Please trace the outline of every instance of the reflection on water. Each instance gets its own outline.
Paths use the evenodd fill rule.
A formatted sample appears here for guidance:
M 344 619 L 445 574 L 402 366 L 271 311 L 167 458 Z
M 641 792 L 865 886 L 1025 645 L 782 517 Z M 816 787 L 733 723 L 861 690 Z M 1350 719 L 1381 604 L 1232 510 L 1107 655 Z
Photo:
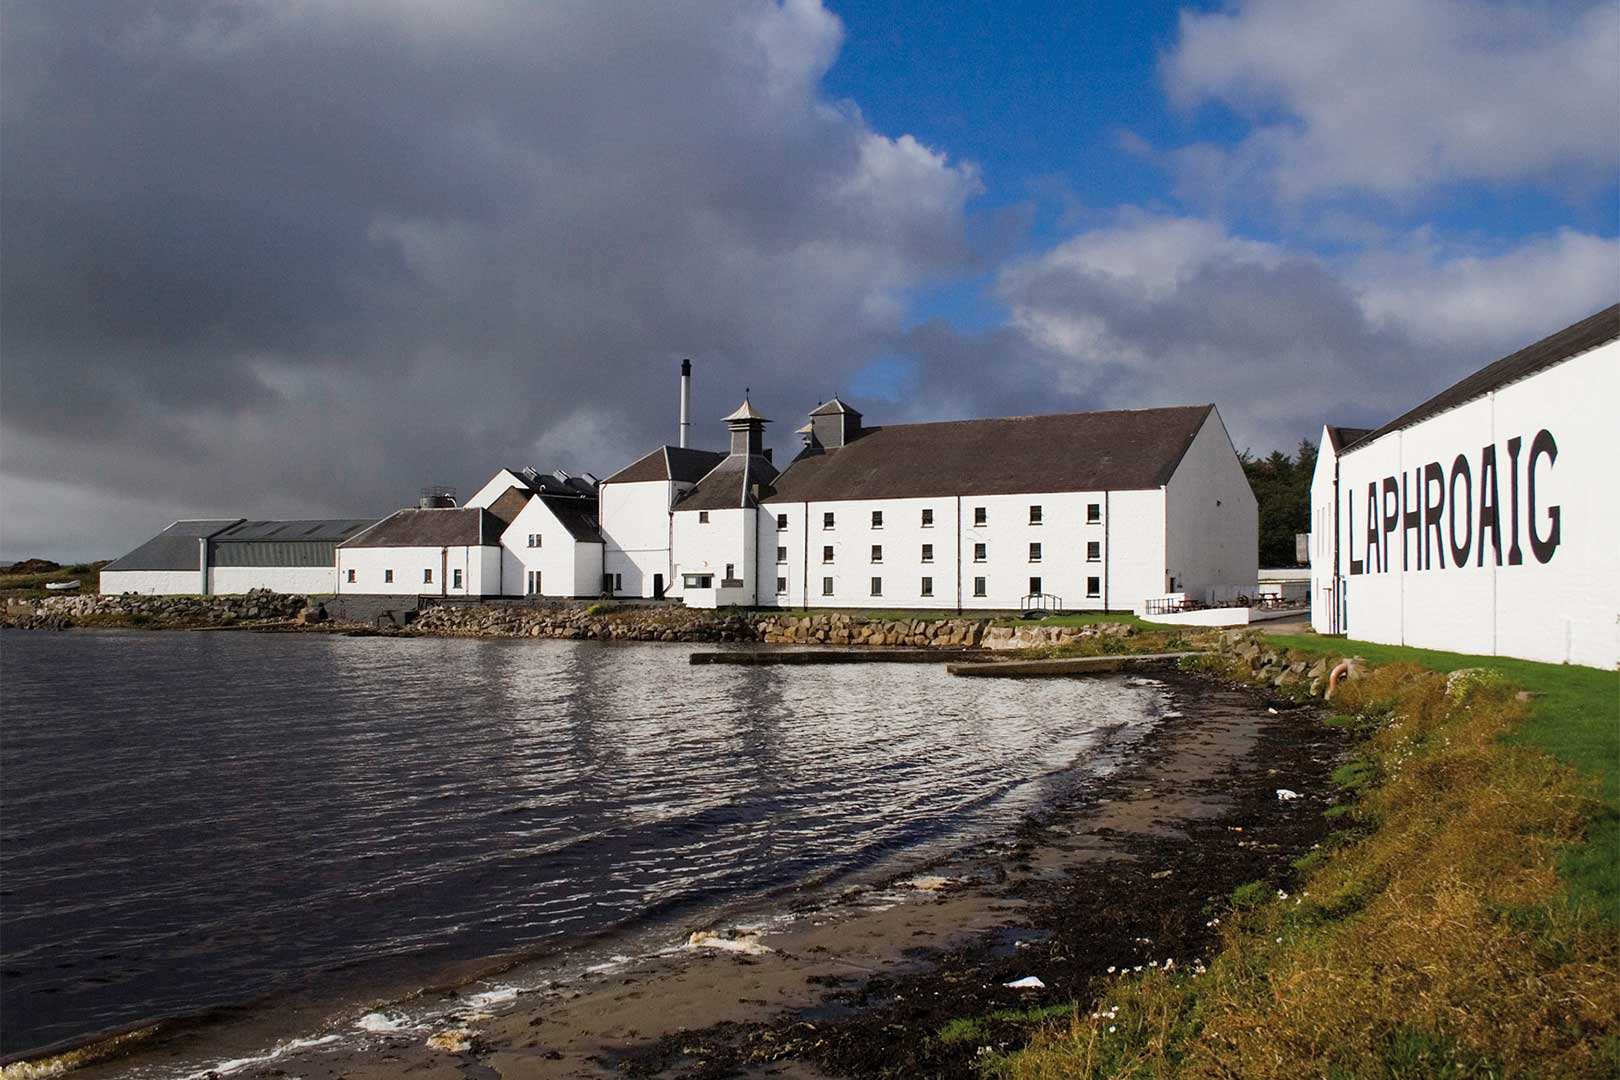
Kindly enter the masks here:
M 680 646 L 227 634 L 223 633 L 9 633 L 0 652 L 0 938 L 4 942 L 0 1039 L 7 1054 L 154 1017 L 304 986 L 339 965 L 491 955 L 752 897 L 808 879 L 857 870 L 936 841 L 964 838 L 1013 820 L 1043 793 L 1040 778 L 1084 755 L 1107 728 L 1138 724 L 1160 708 L 1156 695 L 1118 682 L 954 680 L 932 665 L 691 668 Z

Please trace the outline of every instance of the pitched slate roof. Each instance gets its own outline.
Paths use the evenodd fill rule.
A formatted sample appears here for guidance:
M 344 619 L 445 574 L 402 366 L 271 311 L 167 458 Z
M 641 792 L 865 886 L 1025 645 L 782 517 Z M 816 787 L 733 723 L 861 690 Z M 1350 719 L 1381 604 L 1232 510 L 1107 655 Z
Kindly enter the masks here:
M 564 496 L 540 496 L 541 500 L 574 539 L 582 542 L 603 543 L 599 528 L 597 500 Z
M 1370 433 L 1372 429 L 1326 425 L 1327 433 L 1333 450 L 1337 452 L 1361 439 Z
M 1079 413 L 883 426 L 865 429 L 857 439 L 840 449 L 805 451 L 778 476 L 765 503 L 851 499 L 1150 489 L 1166 484 L 1214 406 L 1201 405 L 1154 409 Z
M 487 510 L 479 508 L 411 508 L 401 510 L 340 545 L 345 548 L 475 546 L 496 546 L 505 525 Z
M 487 507 L 488 511 L 506 526 L 510 525 L 535 494 L 530 488 L 514 486 L 509 487 Z
M 254 542 L 263 541 L 286 542 L 298 541 L 303 542 L 339 541 L 349 538 L 377 521 L 373 518 L 358 519 L 316 519 L 251 521 L 243 520 L 215 534 L 212 539 L 217 542 Z
M 1615 304 L 1478 370 L 1388 423 L 1357 440 L 1345 449 L 1356 449 L 1396 430 L 1407 427 L 1464 404 L 1509 384 L 1524 379 L 1558 363 L 1620 338 L 1620 304 Z
M 103 571 L 176 570 L 200 570 L 199 542 L 243 521 L 239 519 L 197 519 L 176 521 L 129 553 L 107 564 Z
M 650 452 L 606 479 L 601 483 L 627 483 L 666 480 L 695 483 L 726 458 L 726 453 L 664 445 Z
M 773 464 L 761 455 L 729 455 L 673 506 L 674 511 L 731 509 L 758 505 L 752 491 L 757 484 L 766 491 L 778 474 Z

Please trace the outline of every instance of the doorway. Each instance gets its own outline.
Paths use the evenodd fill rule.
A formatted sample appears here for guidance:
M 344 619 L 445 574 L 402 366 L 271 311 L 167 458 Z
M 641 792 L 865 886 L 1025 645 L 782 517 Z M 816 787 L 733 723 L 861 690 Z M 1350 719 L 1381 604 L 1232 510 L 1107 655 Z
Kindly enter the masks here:
M 665 592 L 664 576 L 660 573 L 653 576 L 653 598 L 658 599 L 663 599 Z

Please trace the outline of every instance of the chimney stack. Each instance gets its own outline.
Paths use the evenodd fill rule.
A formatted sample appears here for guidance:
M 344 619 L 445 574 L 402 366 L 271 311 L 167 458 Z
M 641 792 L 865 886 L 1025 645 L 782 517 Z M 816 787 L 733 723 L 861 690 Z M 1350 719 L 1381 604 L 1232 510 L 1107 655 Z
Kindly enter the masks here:
M 679 430 L 679 446 L 685 449 L 688 445 L 689 433 L 689 414 L 691 371 L 691 359 L 683 359 L 681 369 Z

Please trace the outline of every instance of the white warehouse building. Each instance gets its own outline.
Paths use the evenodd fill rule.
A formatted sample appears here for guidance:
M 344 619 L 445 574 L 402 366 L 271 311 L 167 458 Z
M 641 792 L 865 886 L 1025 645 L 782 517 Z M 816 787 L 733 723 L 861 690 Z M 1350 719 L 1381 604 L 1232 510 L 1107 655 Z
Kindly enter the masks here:
M 1620 410 L 1620 305 L 1613 306 L 1485 367 L 1375 431 L 1344 439 L 1341 428 L 1326 431 L 1312 484 L 1312 617 L 1315 630 L 1367 641 L 1612 668 L 1620 661 L 1620 506 L 1616 498 L 1615 436 Z
M 371 519 L 251 520 L 238 518 L 178 520 L 139 547 L 109 564 L 101 571 L 99 592 L 110 594 L 239 594 L 255 589 L 269 589 L 286 594 L 329 595 L 337 591 L 334 563 L 336 546 L 371 525 Z
M 779 474 L 761 447 L 765 419 L 747 401 L 727 419 L 733 437 L 730 454 L 674 505 L 673 559 L 688 605 L 993 610 L 1041 607 L 1065 610 L 1143 610 L 1149 600 L 1181 597 L 1206 604 L 1256 593 L 1257 502 L 1214 405 L 864 427 L 859 411 L 836 399 L 817 407 L 804 429 L 805 450 Z

